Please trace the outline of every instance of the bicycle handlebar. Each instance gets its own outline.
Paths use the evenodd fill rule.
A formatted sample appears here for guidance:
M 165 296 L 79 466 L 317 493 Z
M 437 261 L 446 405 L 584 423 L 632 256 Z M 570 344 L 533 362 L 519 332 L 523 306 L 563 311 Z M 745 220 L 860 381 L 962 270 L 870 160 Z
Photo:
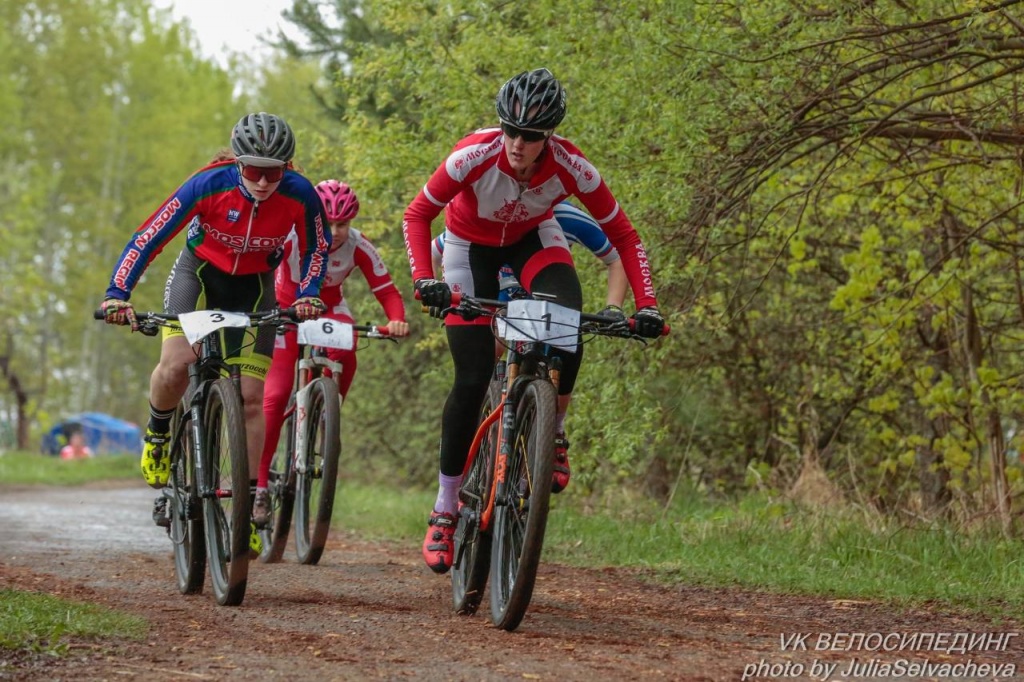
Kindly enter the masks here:
M 354 330 L 354 331 L 365 334 L 365 338 L 374 338 L 396 340 L 391 338 L 390 331 L 386 325 L 375 325 L 370 324 L 366 325 L 352 325 Z
M 470 315 L 477 316 L 482 315 L 493 316 L 496 309 L 507 308 L 509 302 L 500 300 L 465 296 L 459 292 L 451 291 L 451 307 L 440 311 L 440 317 L 452 312 L 461 316 Z M 631 317 L 626 319 L 628 334 L 614 328 L 621 326 L 623 320 L 619 318 L 597 314 L 580 312 L 580 323 L 590 323 L 589 327 L 581 324 L 581 331 L 611 336 L 619 336 L 625 338 L 642 338 L 635 334 L 635 319 Z M 533 294 L 534 299 L 554 301 L 553 297 L 537 294 Z M 671 327 L 666 323 L 663 328 L 661 336 L 668 336 Z M 423 306 L 424 312 L 430 312 L 430 308 Z M 419 300 L 418 290 L 414 297 Z
M 248 312 L 237 313 L 248 316 L 251 326 L 255 327 L 272 326 L 279 326 L 287 323 L 299 321 L 294 307 L 288 308 L 276 308 L 268 311 Z M 159 327 L 166 326 L 170 323 L 178 321 L 180 314 L 148 311 L 144 312 L 136 311 L 135 316 L 138 323 L 139 331 L 146 335 L 155 335 Z M 95 320 L 105 320 L 105 312 L 101 309 L 95 309 L 93 315 Z

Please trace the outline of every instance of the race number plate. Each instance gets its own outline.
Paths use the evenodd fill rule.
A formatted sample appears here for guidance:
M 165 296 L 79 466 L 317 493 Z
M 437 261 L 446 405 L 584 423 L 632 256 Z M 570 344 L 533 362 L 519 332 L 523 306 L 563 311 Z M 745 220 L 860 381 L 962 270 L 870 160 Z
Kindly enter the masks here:
M 179 314 L 178 321 L 189 343 L 195 343 L 206 336 L 222 328 L 233 327 L 246 328 L 250 323 L 249 318 L 246 314 L 209 310 Z
M 577 348 L 580 312 L 551 302 L 527 299 L 522 299 L 509 302 L 505 318 L 498 320 L 498 334 L 507 341 L 539 341 L 564 350 L 575 352 Z
M 298 325 L 298 343 L 305 345 L 311 345 L 346 350 L 350 350 L 354 347 L 353 328 L 351 324 L 336 321 L 331 319 L 322 318 L 315 320 L 309 320 L 302 322 Z

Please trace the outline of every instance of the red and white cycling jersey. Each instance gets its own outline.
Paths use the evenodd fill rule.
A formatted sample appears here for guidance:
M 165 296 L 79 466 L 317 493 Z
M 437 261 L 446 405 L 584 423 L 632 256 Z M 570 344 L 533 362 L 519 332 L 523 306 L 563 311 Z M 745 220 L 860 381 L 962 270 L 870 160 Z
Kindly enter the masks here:
M 444 209 L 447 230 L 470 242 L 488 246 L 515 244 L 544 220 L 553 218 L 552 207 L 570 195 L 577 197 L 597 221 L 619 253 L 634 293 L 637 308 L 657 305 L 647 254 L 638 234 L 597 171 L 578 148 L 562 136 L 554 135 L 549 139 L 537 171 L 528 183 L 520 183 L 504 152 L 502 132 L 497 128 L 478 130 L 458 142 L 444 163 L 437 169 L 405 212 L 403 229 L 413 280 L 434 277 L 431 259 L 431 223 Z
M 351 317 L 351 313 L 344 299 L 343 283 L 357 266 L 366 279 L 373 293 L 384 309 L 388 319 L 405 321 L 404 303 L 388 272 L 383 260 L 372 244 L 356 228 L 350 228 L 347 240 L 327 254 L 326 272 L 320 290 L 320 297 L 330 314 L 341 314 Z M 301 272 L 297 235 L 292 231 L 285 244 L 284 259 L 275 276 L 275 293 L 279 306 L 286 307 L 296 301 L 296 284 Z

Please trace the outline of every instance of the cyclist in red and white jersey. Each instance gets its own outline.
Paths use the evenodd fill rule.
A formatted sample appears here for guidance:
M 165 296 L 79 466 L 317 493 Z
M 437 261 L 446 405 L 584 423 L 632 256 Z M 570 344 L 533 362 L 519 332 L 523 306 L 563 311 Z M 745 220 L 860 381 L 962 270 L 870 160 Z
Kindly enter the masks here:
M 405 211 L 403 229 L 415 287 L 424 306 L 448 308 L 453 290 L 471 296 L 498 298 L 498 270 L 507 263 L 525 290 L 553 295 L 560 304 L 581 310 L 582 292 L 564 236 L 551 209 L 568 196 L 575 196 L 596 220 L 619 253 L 634 296 L 636 333 L 652 338 L 661 335 L 665 323 L 658 309 L 649 264 L 641 239 L 594 166 L 573 143 L 553 132 L 565 116 L 565 90 L 547 68 L 520 73 L 503 84 L 495 100 L 500 127 L 477 131 L 460 140 Z M 452 563 L 457 493 L 476 420 L 493 368 L 493 342 L 487 317 L 469 321 L 450 314 L 444 322 L 456 373 L 442 413 L 439 489 L 422 548 L 425 561 L 436 573 L 448 572 Z M 576 353 L 564 352 L 557 423 L 558 441 L 553 491 L 563 490 L 569 479 L 564 407 L 571 392 L 582 360 L 582 345 Z M 443 281 L 436 279 L 431 260 L 431 221 L 444 210 L 447 232 Z
M 262 112 L 245 115 L 234 126 L 229 144 L 236 159 L 214 162 L 193 174 L 134 233 L 116 262 L 102 307 L 107 323 L 138 326 L 130 295 L 149 263 L 184 229 L 187 240 L 172 269 L 164 291 L 164 311 L 181 314 L 203 308 L 237 311 L 266 311 L 273 308 L 273 272 L 280 261 L 285 239 L 295 234 L 302 271 L 296 286 L 296 308 L 301 318 L 316 318 L 325 308 L 318 296 L 330 243 L 321 202 L 311 182 L 290 165 L 296 147 L 293 132 L 282 118 Z M 150 414 L 141 461 L 142 474 L 151 488 L 165 487 L 169 476 L 168 442 L 171 416 L 188 386 L 188 367 L 197 357 L 180 329 L 164 328 L 160 359 L 150 378 Z M 226 359 L 240 366 L 250 470 L 256 472 L 264 441 L 263 384 L 273 350 L 275 330 L 267 326 L 252 333 L 245 329 L 229 329 L 224 334 Z M 161 495 L 153 519 L 160 525 L 170 525 L 159 503 L 166 500 Z
M 327 308 L 323 316 L 341 322 L 352 324 L 354 319 L 343 294 L 343 284 L 356 268 L 360 270 L 385 313 L 389 335 L 396 338 L 408 335 L 404 303 L 382 259 L 370 241 L 350 224 L 360 211 L 358 197 L 348 184 L 331 179 L 318 183 L 315 189 L 323 204 L 332 239 L 331 249 L 327 255 L 326 271 L 319 295 Z M 266 433 L 257 479 L 257 489 L 253 507 L 253 520 L 260 526 L 265 525 L 271 518 L 271 504 L 268 491 L 269 470 L 280 435 L 289 396 L 293 387 L 295 365 L 299 355 L 296 330 L 292 329 L 277 336 L 263 398 Z M 293 233 L 285 244 L 284 259 L 276 274 L 275 291 L 278 306 L 283 308 L 293 305 L 302 271 L 298 235 Z M 356 351 L 330 348 L 327 353 L 329 358 L 342 364 L 342 372 L 338 380 L 340 393 L 344 400 L 347 395 L 358 366 Z

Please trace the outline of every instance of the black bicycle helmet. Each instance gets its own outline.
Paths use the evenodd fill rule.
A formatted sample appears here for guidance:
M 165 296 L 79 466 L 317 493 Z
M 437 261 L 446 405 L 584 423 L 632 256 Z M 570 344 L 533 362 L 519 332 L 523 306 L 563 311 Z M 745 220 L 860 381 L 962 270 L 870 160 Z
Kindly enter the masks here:
M 553 130 L 564 118 L 566 111 L 566 93 L 561 84 L 547 68 L 542 68 L 529 71 L 525 71 L 509 79 L 501 88 L 496 98 L 496 107 L 499 121 L 520 128 L 529 128 L 541 130 Z
M 249 114 L 240 119 L 233 129 L 230 142 L 231 147 L 237 159 L 244 164 L 259 166 L 275 166 L 287 163 L 292 159 L 295 149 L 295 141 L 293 133 L 287 123 L 279 117 L 265 112 Z

